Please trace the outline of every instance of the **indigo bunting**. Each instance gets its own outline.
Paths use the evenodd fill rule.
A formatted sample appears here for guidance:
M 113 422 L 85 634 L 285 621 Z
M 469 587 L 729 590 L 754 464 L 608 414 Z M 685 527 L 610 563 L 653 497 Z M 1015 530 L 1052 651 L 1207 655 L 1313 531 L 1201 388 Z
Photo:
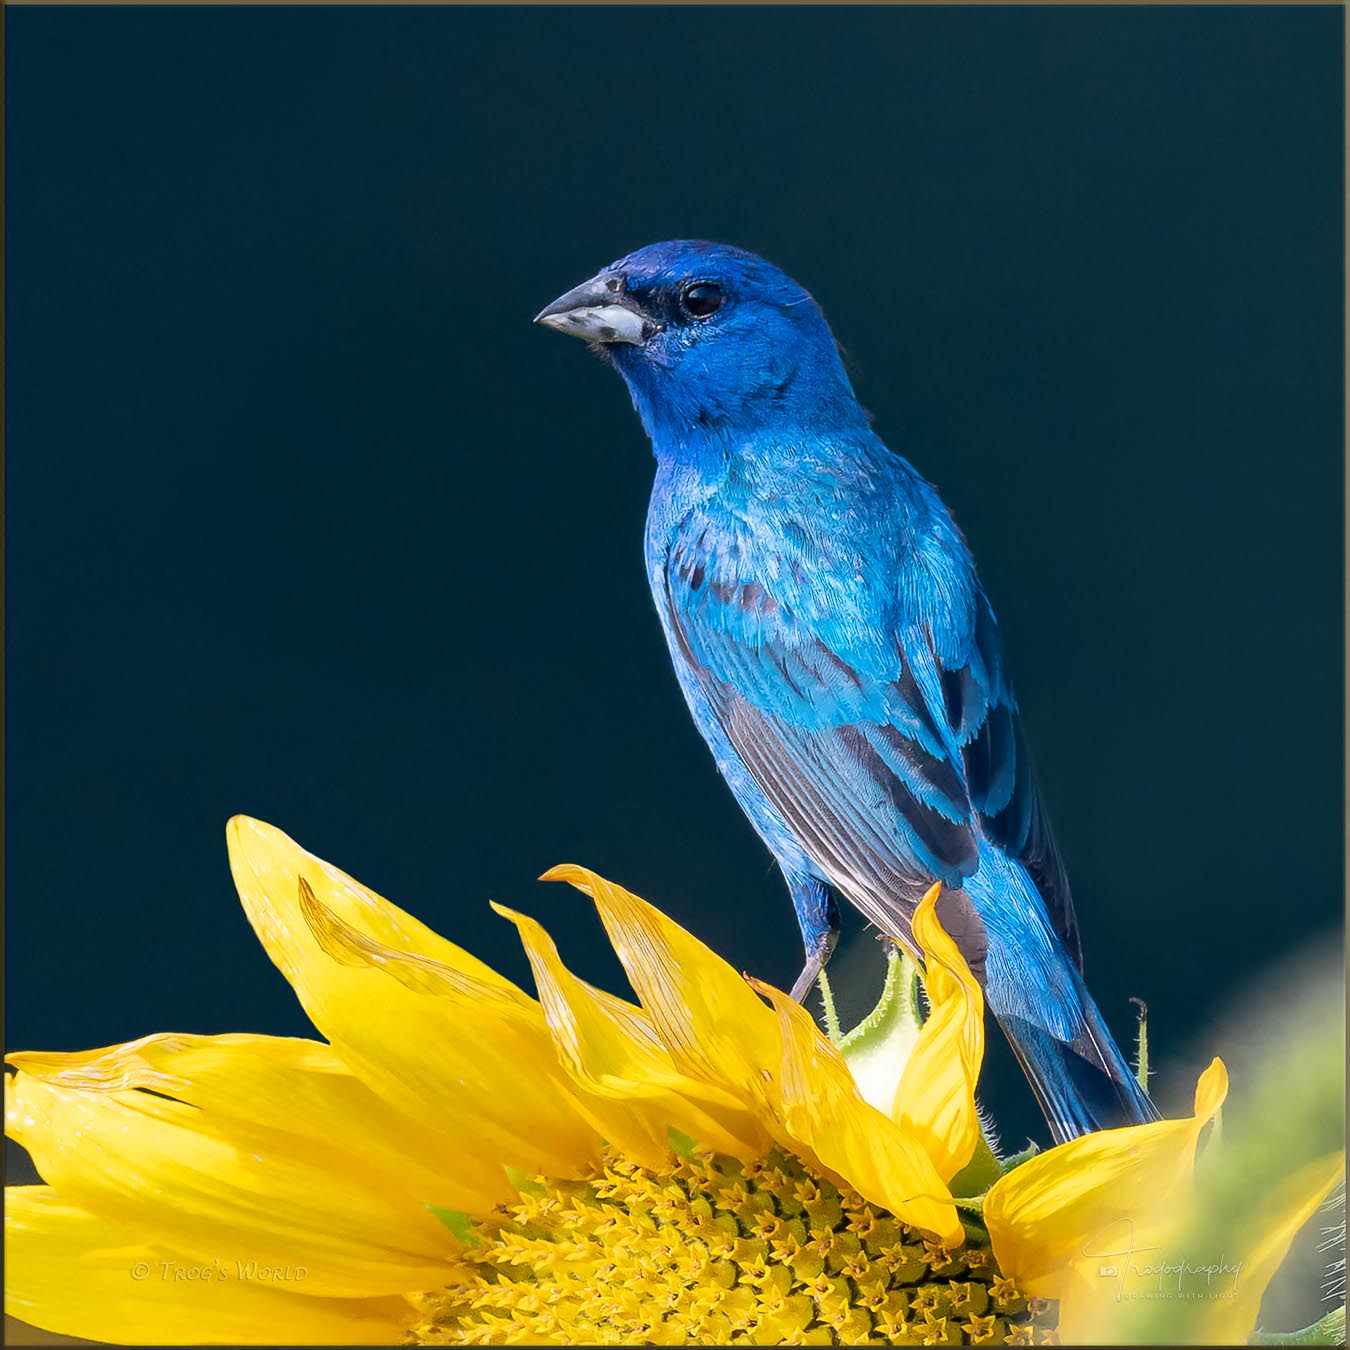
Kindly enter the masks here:
M 536 322 L 588 341 L 624 378 L 658 465 L 647 518 L 645 557 L 651 589 L 683 694 L 723 776 L 786 878 L 807 954 L 793 997 L 807 996 L 835 945 L 840 897 L 913 953 L 912 912 L 934 881 L 943 883 L 938 913 L 981 983 L 1058 1142 L 1097 1129 L 1158 1118 L 1083 983 L 1078 929 L 1066 874 L 1037 787 L 994 616 L 964 538 L 932 486 L 876 436 L 843 367 L 836 342 L 813 296 L 777 268 L 745 250 L 697 240 L 650 245 L 614 263 L 543 310 Z

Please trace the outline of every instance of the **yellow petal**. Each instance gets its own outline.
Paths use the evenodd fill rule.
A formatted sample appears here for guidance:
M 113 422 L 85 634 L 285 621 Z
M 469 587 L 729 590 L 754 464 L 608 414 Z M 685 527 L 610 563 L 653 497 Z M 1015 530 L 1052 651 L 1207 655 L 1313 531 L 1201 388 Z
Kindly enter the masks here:
M 472 1208 L 478 1193 L 464 1185 L 457 1166 L 447 1166 L 440 1137 L 371 1092 L 328 1045 L 308 1040 L 239 1034 L 208 1036 L 165 1033 L 105 1049 L 63 1054 L 18 1051 L 6 1059 L 23 1073 L 51 1080 L 73 1090 L 146 1089 L 177 1098 L 216 1118 L 252 1125 L 259 1124 L 328 1141 L 336 1138 L 363 1159 L 363 1172 L 370 1177 L 393 1176 L 428 1201 L 448 1208 Z
M 792 1139 L 809 1149 L 823 1166 L 841 1177 L 865 1197 L 905 1222 L 935 1235 L 951 1246 L 963 1240 L 963 1229 L 943 1179 L 920 1143 L 895 1122 L 864 1101 L 842 1057 L 819 1030 L 809 1013 L 791 998 L 768 985 L 752 980 L 751 984 L 773 1002 L 783 1046 L 781 1077 L 781 1119 Z
M 1214 1173 L 1201 1174 L 1195 1186 L 1185 1186 L 1107 1228 L 1084 1247 L 1088 1260 L 1076 1262 L 1067 1275 L 1059 1322 L 1060 1337 L 1067 1343 L 1107 1345 L 1243 1345 L 1255 1328 L 1263 1297 L 1294 1237 L 1344 1174 L 1344 1154 L 1336 1153 L 1296 1169 L 1263 1195 L 1261 1177 L 1226 1177 L 1216 1191 Z M 1244 1192 L 1235 1209 L 1232 1188 L 1236 1182 Z M 1223 1171 L 1225 1161 L 1206 1154 Z
M 467 1193 L 428 1166 L 429 1138 L 413 1123 L 382 1106 L 327 1047 L 310 1042 L 241 1035 L 213 1037 L 169 1035 L 81 1054 L 16 1054 L 10 1060 L 18 1071 L 7 1083 L 6 1130 L 29 1150 L 42 1177 L 75 1204 L 201 1261 L 244 1261 L 268 1268 L 300 1263 L 308 1267 L 307 1292 L 318 1295 L 382 1295 L 442 1282 L 458 1248 L 451 1234 L 424 1206 L 428 1202 L 454 1207 Z
M 1308 1222 L 1346 1172 L 1343 1152 L 1311 1162 L 1284 1179 L 1242 1224 L 1242 1232 L 1227 1235 L 1242 1264 L 1233 1286 L 1234 1298 L 1206 1301 L 1202 1306 L 1205 1315 L 1196 1329 L 1194 1344 L 1244 1345 L 1255 1327 L 1265 1291 L 1285 1257 L 1295 1236 Z
M 235 881 L 249 918 L 272 959 L 289 979 L 308 1015 L 349 1066 L 374 1090 L 443 1136 L 442 1155 L 454 1158 L 458 1174 L 492 1200 L 506 1198 L 503 1162 L 527 1172 L 563 1175 L 598 1158 L 599 1139 L 581 1114 L 556 1059 L 539 1006 L 511 983 L 270 826 L 238 816 L 229 825 L 230 858 Z
M 552 869 L 541 879 L 568 881 L 593 899 L 615 950 L 640 1001 L 677 1068 L 689 1077 L 728 1088 L 740 1101 L 768 1101 L 782 1055 L 775 1018 L 736 971 L 701 942 L 649 904 L 585 868 L 569 865 Z
M 493 969 L 330 864 L 307 851 L 274 826 L 240 814 L 228 821 L 227 834 L 231 862 L 237 884 L 241 867 L 249 882 L 249 894 L 240 893 L 244 906 L 269 956 L 293 985 L 307 960 L 307 946 L 303 925 L 298 933 L 293 924 L 297 876 L 304 874 L 325 905 L 350 926 L 387 947 L 408 954 L 422 956 L 509 991 L 515 987 Z
M 139 1241 L 133 1233 L 70 1204 L 46 1186 L 8 1187 L 5 1192 L 5 1307 L 8 1314 L 53 1333 L 121 1344 L 396 1345 L 416 1315 L 404 1298 L 330 1298 L 307 1295 L 308 1271 L 295 1259 L 270 1270 L 241 1264 L 226 1252 L 214 1264 Z
M 1113 1297 L 1109 1277 L 1099 1273 L 1115 1260 L 1122 1242 L 1135 1251 L 1159 1247 L 1178 1204 L 1184 1202 L 1193 1183 L 1195 1151 L 1201 1133 L 1227 1096 L 1228 1082 L 1225 1066 L 1216 1058 L 1198 1080 L 1193 1117 L 1114 1129 L 1083 1136 L 1031 1158 L 994 1184 L 985 1200 L 984 1218 L 1000 1268 L 1030 1294 L 1060 1300 L 1060 1331 L 1065 1344 L 1073 1344 L 1103 1298 Z
M 863 1101 L 843 1060 L 818 1031 L 807 1012 L 783 994 L 741 976 L 702 943 L 650 905 L 586 869 L 570 866 L 552 869 L 544 880 L 567 880 L 592 897 L 637 995 L 678 1069 L 694 1078 L 722 1085 L 757 1107 L 770 1131 L 784 1144 L 810 1153 L 862 1193 L 906 1220 L 953 1243 L 963 1235 L 948 1191 L 925 1154 L 893 1122 Z M 755 997 L 751 984 L 776 1002 L 773 1012 Z
M 943 1180 L 948 1181 L 970 1161 L 981 1134 L 974 1094 L 984 1052 L 984 1003 L 981 989 L 952 939 L 943 930 L 935 912 L 940 886 L 936 884 L 924 895 L 913 917 L 913 935 L 925 953 L 924 985 L 931 1010 L 900 1078 L 892 1113 L 909 1136 L 921 1142 Z
M 669 1126 L 695 1140 L 699 1147 L 744 1158 L 761 1156 L 769 1144 L 768 1136 L 753 1114 L 727 1092 L 679 1073 L 645 1012 L 582 981 L 565 967 L 549 934 L 536 921 L 494 903 L 494 910 L 515 924 L 532 967 L 541 1004 L 560 1060 L 599 1117 L 601 1131 L 609 1142 L 643 1165 L 658 1168 L 669 1160 Z

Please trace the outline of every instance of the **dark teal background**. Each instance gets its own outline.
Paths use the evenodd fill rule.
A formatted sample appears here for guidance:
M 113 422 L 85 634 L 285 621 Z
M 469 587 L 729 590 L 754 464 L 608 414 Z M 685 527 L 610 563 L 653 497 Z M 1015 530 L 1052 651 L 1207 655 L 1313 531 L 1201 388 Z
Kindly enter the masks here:
M 530 326 L 539 307 L 614 257 L 657 238 L 705 235 L 763 251 L 810 287 L 826 308 L 882 434 L 937 482 L 971 540 L 996 609 L 1080 911 L 1092 988 L 1124 1038 L 1132 993 L 1149 999 L 1163 1105 L 1187 1102 L 1199 1056 L 1232 1048 L 1197 1033 L 1279 956 L 1342 940 L 1342 12 L 1334 9 L 12 9 L 7 12 L 7 1042 L 71 1050 L 165 1030 L 307 1033 L 305 1018 L 245 924 L 225 865 L 224 821 L 241 810 L 267 819 L 521 980 L 527 973 L 511 929 L 486 909 L 493 897 L 540 916 L 581 974 L 619 988 L 621 976 L 583 899 L 532 879 L 556 861 L 583 861 L 660 904 L 739 966 L 785 985 L 801 959 L 786 895 L 687 718 L 647 596 L 639 548 L 651 457 L 620 383 L 580 346 Z M 989 1094 L 1013 1141 L 1037 1125 L 1028 1095 L 997 1055 Z M 845 984 L 871 972 L 872 945 L 858 938 L 839 964 Z

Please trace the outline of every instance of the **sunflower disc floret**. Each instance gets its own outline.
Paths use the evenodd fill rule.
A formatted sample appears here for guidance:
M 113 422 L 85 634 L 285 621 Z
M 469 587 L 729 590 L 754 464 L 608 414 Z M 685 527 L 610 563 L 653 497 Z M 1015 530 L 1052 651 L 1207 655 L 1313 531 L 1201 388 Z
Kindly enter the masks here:
M 723 1156 L 690 1154 L 661 1172 L 611 1154 L 593 1177 L 567 1183 L 537 1178 L 525 1184 L 519 1203 L 500 1209 L 468 1239 L 467 1256 L 477 1273 L 473 1283 L 420 1297 L 423 1316 L 408 1337 L 413 1344 L 1045 1344 L 1051 1333 L 1032 1327 L 1034 1310 L 1012 1281 L 1000 1275 L 987 1248 L 969 1244 L 950 1250 L 811 1170 L 800 1160 L 775 1149 L 765 1160 L 745 1163 Z

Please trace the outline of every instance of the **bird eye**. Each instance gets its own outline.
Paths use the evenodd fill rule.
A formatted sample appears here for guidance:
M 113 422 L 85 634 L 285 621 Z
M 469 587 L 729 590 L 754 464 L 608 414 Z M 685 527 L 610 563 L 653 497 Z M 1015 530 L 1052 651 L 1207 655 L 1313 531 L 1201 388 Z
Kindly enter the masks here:
M 706 282 L 699 282 L 687 286 L 681 294 L 681 304 L 685 311 L 692 317 L 699 319 L 707 318 L 721 308 L 725 299 L 724 291 L 717 284 Z

